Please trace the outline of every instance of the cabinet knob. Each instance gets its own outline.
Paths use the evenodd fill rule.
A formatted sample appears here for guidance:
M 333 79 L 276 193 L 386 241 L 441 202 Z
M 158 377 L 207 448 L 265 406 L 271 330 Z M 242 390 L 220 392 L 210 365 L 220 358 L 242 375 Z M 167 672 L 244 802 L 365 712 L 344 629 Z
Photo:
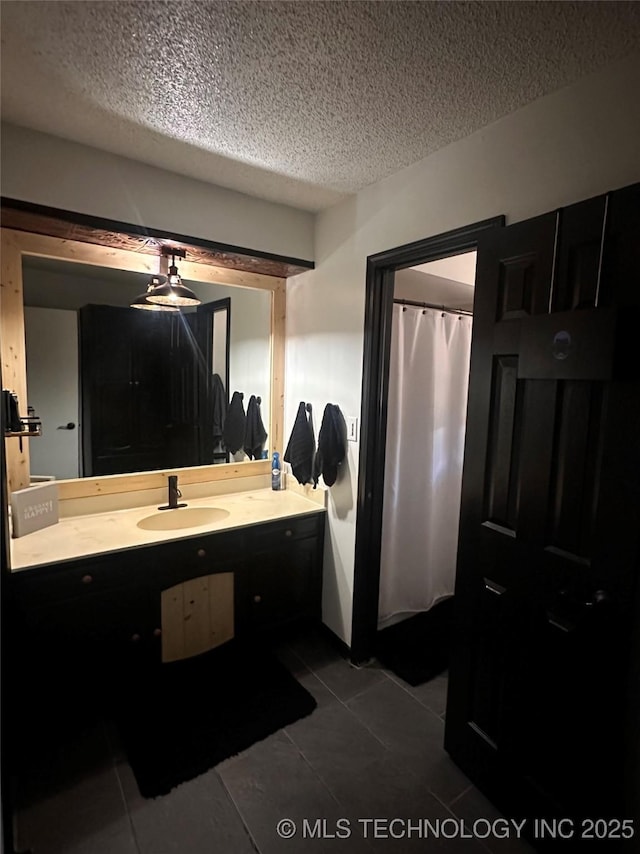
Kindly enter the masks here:
M 197 550 L 197 556 L 200 558 L 202 558 L 206 556 L 206 550 L 202 548 L 201 548 Z
M 139 642 L 141 638 L 140 634 L 136 633 L 134 633 L 131 637 L 131 641 L 134 642 Z
M 291 529 L 287 529 L 285 532 L 285 536 L 287 537 L 291 537 L 292 535 L 292 531 Z
M 261 595 L 257 595 L 259 594 L 255 595 L 254 594 L 253 599 L 254 603 L 259 603 L 263 600 L 262 599 Z
M 155 630 L 154 628 L 153 635 L 155 637 L 159 637 L 162 635 L 162 631 L 160 628 L 156 628 Z
M 93 579 L 92 575 L 88 574 L 87 574 L 82 577 L 82 582 L 83 584 L 87 584 L 92 583 Z

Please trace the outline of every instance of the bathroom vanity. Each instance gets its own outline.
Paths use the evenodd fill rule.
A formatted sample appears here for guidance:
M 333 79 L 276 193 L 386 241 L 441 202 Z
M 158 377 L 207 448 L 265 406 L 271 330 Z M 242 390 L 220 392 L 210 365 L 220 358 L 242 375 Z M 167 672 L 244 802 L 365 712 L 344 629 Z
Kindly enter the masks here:
M 162 512 L 150 506 L 64 519 L 52 527 L 13 541 L 11 585 L 16 617 L 27 645 L 36 654 L 67 662 L 105 661 L 113 664 L 133 657 L 155 662 L 197 654 L 233 636 L 249 639 L 303 620 L 320 620 L 321 611 L 322 558 L 325 515 L 324 506 L 297 494 L 264 489 L 190 501 L 187 508 Z M 210 512 L 214 521 L 204 521 Z

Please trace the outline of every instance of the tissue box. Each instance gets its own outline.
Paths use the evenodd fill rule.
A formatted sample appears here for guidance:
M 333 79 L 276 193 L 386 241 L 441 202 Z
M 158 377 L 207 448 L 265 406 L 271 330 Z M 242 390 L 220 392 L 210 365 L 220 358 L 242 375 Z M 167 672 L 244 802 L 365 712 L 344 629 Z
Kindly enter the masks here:
M 11 493 L 12 536 L 16 538 L 57 523 L 58 519 L 58 491 L 56 483 L 45 483 L 20 490 Z

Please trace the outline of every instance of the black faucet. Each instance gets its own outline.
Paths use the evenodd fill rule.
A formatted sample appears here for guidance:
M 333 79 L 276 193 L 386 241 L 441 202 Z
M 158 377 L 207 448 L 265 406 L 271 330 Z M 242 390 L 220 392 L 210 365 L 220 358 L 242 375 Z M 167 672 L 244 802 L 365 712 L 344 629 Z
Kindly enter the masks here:
M 162 510 L 175 509 L 188 506 L 186 503 L 178 503 L 178 499 L 183 496 L 178 488 L 178 476 L 173 475 L 168 477 L 168 504 L 160 507 L 157 509 Z

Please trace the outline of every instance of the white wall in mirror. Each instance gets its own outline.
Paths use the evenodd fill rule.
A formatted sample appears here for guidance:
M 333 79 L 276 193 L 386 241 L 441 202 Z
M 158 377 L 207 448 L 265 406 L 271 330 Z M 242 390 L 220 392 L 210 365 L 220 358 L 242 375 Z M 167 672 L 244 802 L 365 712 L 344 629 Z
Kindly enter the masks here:
M 30 461 L 32 478 L 51 477 L 58 479 L 74 478 L 79 476 L 80 449 L 79 442 L 79 393 L 77 312 L 73 310 L 25 306 L 25 331 L 27 360 L 27 381 L 31 399 L 37 401 L 38 410 L 47 414 L 47 425 L 42 437 L 30 444 Z

